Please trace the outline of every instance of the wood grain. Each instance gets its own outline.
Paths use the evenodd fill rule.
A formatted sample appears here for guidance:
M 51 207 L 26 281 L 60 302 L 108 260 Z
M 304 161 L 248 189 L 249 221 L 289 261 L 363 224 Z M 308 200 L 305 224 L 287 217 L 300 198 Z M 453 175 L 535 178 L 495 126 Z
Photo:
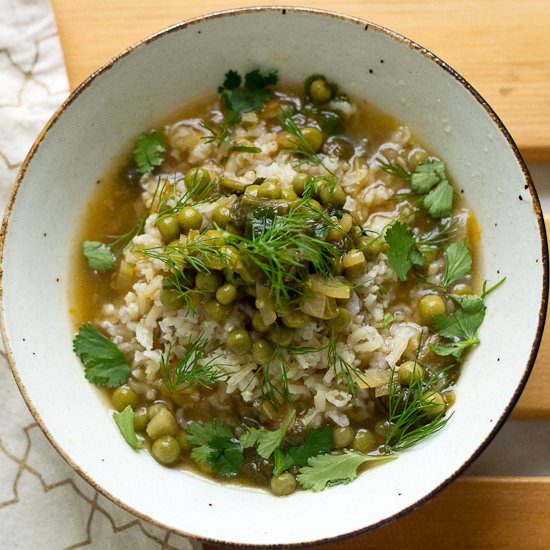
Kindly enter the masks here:
M 284 5 L 301 5 L 339 11 L 381 24 L 406 35 L 437 53 L 471 82 L 492 105 L 508 127 L 527 159 L 533 161 L 550 160 L 550 32 L 550 0 L 483 0 L 417 0 L 410 2 L 403 0 L 341 0 L 337 2 L 326 0 L 285 0 Z M 52 0 L 72 87 L 76 85 L 102 64 L 134 42 L 173 23 L 209 12 L 244 4 L 230 0 L 163 0 L 155 2 L 142 0 Z M 260 5 L 266 2 L 249 2 L 244 5 Z
M 324 546 L 325 550 L 425 550 L 430 549 L 447 550 L 469 550 L 473 549 L 498 550 L 547 550 L 550 546 L 550 523 L 548 519 L 548 503 L 550 499 L 550 478 L 471 478 L 460 479 L 425 505 L 391 524 L 367 534 Z M 214 546 L 206 545 L 205 550 L 216 550 Z M 335 511 L 335 522 L 338 514 L 346 511 Z

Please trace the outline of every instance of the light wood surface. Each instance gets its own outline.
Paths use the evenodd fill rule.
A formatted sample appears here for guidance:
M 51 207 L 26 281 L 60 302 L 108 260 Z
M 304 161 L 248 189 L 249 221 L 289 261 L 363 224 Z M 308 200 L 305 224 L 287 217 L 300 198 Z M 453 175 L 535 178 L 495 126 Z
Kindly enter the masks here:
M 473 549 L 496 550 L 547 550 L 550 546 L 550 522 L 548 518 L 548 504 L 550 500 L 550 478 L 474 478 L 461 478 L 425 505 L 391 524 L 364 535 L 321 547 L 327 550 L 428 550 L 469 550 Z M 205 550 L 214 550 L 219 547 L 207 545 Z M 335 521 L 338 514 L 346 511 L 335 511 Z
M 286 0 L 280 4 L 310 6 L 354 15 L 386 26 L 409 37 L 435 52 L 456 69 L 480 91 L 504 120 L 528 161 L 550 160 L 550 0 L 413 0 L 350 0 L 328 1 Z M 182 20 L 218 10 L 244 5 L 260 5 L 268 2 L 237 2 L 233 0 L 165 0 L 154 2 L 148 0 L 52 0 L 72 87 L 76 85 L 102 64 L 134 42 L 149 34 Z

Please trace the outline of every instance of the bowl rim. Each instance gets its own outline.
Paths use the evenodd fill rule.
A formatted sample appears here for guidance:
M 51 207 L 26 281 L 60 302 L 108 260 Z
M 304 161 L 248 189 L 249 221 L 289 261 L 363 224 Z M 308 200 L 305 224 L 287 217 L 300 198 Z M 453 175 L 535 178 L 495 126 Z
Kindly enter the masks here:
M 353 16 L 316 8 L 277 5 L 244 7 L 217 11 L 178 22 L 147 36 L 131 45 L 92 73 L 74 89 L 58 108 L 39 133 L 21 165 L 7 201 L 0 231 L 0 327 L 7 360 L 20 392 L 29 410 L 40 428 L 56 451 L 82 479 L 115 504 L 140 519 L 173 533 L 205 542 L 240 548 L 281 548 L 289 546 L 281 543 L 252 545 L 214 539 L 189 533 L 165 524 L 126 504 L 101 486 L 76 464 L 52 435 L 33 404 L 17 369 L 16 362 L 6 332 L 4 305 L 4 257 L 6 236 L 11 212 L 28 167 L 42 141 L 63 113 L 95 79 L 115 66 L 117 62 L 136 50 L 166 35 L 209 20 L 261 12 L 300 13 L 328 17 L 361 26 L 366 29 L 381 33 L 419 53 L 437 65 L 469 92 L 494 122 L 506 140 L 524 176 L 525 188 L 531 195 L 533 210 L 537 220 L 541 246 L 543 281 L 537 328 L 529 356 L 519 383 L 505 408 L 488 435 L 466 461 L 446 479 L 417 501 L 380 521 L 359 529 L 331 537 L 298 543 L 292 547 L 309 547 L 314 545 L 340 541 L 363 534 L 388 524 L 415 510 L 427 502 L 449 485 L 470 465 L 475 461 L 496 435 L 508 417 L 523 391 L 534 365 L 541 341 L 546 318 L 548 299 L 549 268 L 547 235 L 540 201 L 531 177 L 519 149 L 503 122 L 479 92 L 459 73 L 431 51 L 405 36 L 378 24 Z

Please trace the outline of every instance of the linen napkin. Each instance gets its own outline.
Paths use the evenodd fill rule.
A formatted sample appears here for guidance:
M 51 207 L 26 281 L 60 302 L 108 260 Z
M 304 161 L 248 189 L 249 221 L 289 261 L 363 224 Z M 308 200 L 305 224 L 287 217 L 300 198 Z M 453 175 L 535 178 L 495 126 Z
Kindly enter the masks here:
M 102 550 L 199 549 L 200 544 L 140 520 L 108 501 L 78 476 L 53 449 L 27 409 L 10 372 L 3 349 L 0 345 L 0 549 L 51 550 L 85 548 Z M 8 195 L 22 161 L 39 131 L 68 93 L 68 83 L 59 40 L 49 0 L 0 0 L 0 211 L 4 210 Z

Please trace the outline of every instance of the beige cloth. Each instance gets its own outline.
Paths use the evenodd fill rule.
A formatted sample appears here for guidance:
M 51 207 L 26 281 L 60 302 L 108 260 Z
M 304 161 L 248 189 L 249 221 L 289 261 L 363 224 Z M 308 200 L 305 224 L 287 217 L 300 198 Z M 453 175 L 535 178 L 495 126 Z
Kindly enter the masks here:
M 86 548 L 102 550 L 197 549 L 199 544 L 137 519 L 103 497 L 73 472 L 50 445 L 24 404 L 7 364 L 5 355 L 0 348 L 0 549 L 51 550 Z M 19 167 L 37 134 L 69 91 L 61 49 L 49 0 L 0 0 L 0 210 L 4 209 L 6 199 Z

